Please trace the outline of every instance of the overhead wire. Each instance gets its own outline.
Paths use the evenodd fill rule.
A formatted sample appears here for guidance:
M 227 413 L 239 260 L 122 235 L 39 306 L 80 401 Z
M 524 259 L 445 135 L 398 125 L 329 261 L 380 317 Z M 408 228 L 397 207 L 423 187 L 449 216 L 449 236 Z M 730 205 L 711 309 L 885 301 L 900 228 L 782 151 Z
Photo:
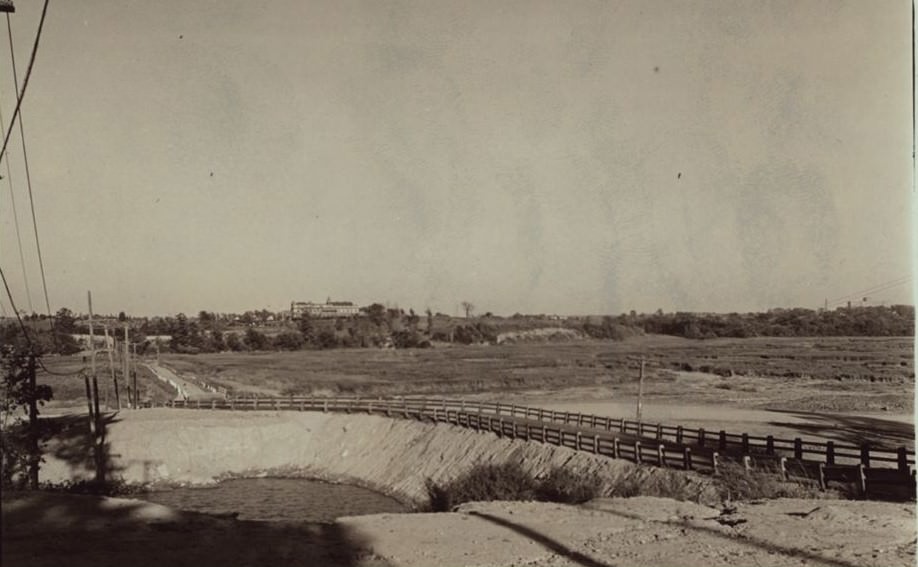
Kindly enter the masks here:
M 869 294 L 873 294 L 888 290 L 910 282 L 912 280 L 912 276 L 905 276 L 882 283 L 838 298 L 828 302 L 831 305 L 842 303 L 850 299 L 867 296 Z
M 43 6 L 38 28 L 32 50 L 29 62 L 21 89 L 17 94 L 17 102 L 8 128 L 5 135 L 2 148 L 0 148 L 0 161 L 5 156 L 10 137 L 16 120 L 20 113 L 21 106 L 33 69 L 42 32 L 48 9 L 49 0 L 45 0 Z
M 19 127 L 28 192 L 35 240 L 45 302 L 52 330 L 54 329 L 54 320 L 51 310 L 46 280 L 34 202 L 25 136 L 22 116 L 20 110 L 19 119 Z M 18 76 L 15 59 L 13 39 L 9 12 L 6 16 L 12 70 L 15 90 L 19 92 Z M 38 41 L 44 21 L 46 10 L 43 14 L 36 39 L 35 49 L 37 52 Z M 20 107 L 21 97 L 25 91 L 25 83 L 22 94 L 17 102 L 17 111 Z M 34 62 L 35 52 L 33 51 L 29 72 L 31 72 L 31 63 Z M 9 166 L 9 159 L 6 164 Z M 47 9 L 47 0 L 45 6 Z
M 15 197 L 9 160 L 6 163 L 7 178 L 10 191 L 11 205 L 11 210 L 13 215 L 22 272 L 28 305 L 30 312 L 34 311 L 28 279 L 22 243 L 21 234 L 18 218 L 18 214 Z M 0 131 L 5 130 L 5 124 L 2 112 L 2 108 L 0 108 Z

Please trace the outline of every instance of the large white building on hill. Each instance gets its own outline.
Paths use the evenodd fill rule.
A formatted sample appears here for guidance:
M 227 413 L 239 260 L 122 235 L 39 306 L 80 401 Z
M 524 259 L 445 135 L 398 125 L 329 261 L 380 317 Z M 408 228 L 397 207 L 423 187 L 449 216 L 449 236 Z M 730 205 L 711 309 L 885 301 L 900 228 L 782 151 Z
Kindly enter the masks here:
M 331 301 L 329 298 L 325 303 L 301 302 L 292 302 L 290 312 L 293 319 L 301 318 L 303 314 L 316 318 L 326 318 L 353 317 L 359 315 L 360 311 L 359 307 L 350 302 L 342 301 Z

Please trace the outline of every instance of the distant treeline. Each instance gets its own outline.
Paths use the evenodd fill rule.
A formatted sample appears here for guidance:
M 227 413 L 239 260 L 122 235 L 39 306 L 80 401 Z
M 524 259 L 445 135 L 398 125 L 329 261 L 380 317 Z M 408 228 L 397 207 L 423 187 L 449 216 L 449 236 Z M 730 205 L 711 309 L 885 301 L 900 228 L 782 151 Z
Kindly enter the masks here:
M 907 305 L 843 308 L 830 311 L 803 309 L 776 309 L 760 313 L 701 314 L 688 312 L 640 314 L 635 313 L 597 317 L 550 317 L 541 315 L 502 317 L 487 314 L 481 317 L 455 318 L 428 310 L 422 315 L 396 308 L 387 308 L 378 303 L 367 307 L 363 315 L 348 318 L 316 319 L 305 317 L 299 319 L 258 323 L 256 319 L 248 323 L 202 311 L 194 318 L 180 313 L 174 317 L 132 318 L 121 315 L 116 326 L 125 323 L 130 327 L 129 340 L 138 345 L 138 353 L 150 352 L 158 343 L 161 350 L 183 353 L 347 348 L 364 347 L 425 348 L 436 342 L 467 344 L 496 344 L 501 332 L 557 327 L 576 330 L 593 339 L 622 340 L 640 334 L 657 334 L 699 339 L 725 337 L 884 336 L 914 336 L 915 308 Z M 26 321 L 33 342 L 40 352 L 70 354 L 79 351 L 80 347 L 70 334 L 88 334 L 88 324 L 63 307 L 55 316 L 54 332 L 46 317 L 29 317 Z M 21 329 L 10 319 L 0 329 L 2 343 L 22 342 Z M 105 332 L 97 325 L 95 335 Z
M 841 308 L 832 311 L 803 309 L 776 309 L 760 313 L 701 314 L 685 312 L 623 315 L 616 318 L 619 323 L 641 329 L 644 333 L 671 335 L 696 339 L 723 337 L 743 338 L 761 336 L 778 337 L 829 336 L 914 336 L 915 312 L 913 305 L 884 306 Z

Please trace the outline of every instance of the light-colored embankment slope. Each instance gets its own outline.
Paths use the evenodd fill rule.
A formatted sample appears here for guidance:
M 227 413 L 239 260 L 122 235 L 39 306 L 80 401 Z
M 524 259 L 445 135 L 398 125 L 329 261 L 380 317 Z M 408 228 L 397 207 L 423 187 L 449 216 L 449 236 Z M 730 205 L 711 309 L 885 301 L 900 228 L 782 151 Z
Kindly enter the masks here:
M 508 439 L 453 426 L 359 414 L 336 414 L 284 412 L 240 412 L 193 410 L 152 409 L 122 412 L 106 430 L 113 477 L 132 483 L 206 484 L 227 476 L 253 476 L 264 473 L 291 476 L 302 476 L 353 483 L 373 488 L 415 505 L 427 502 L 425 482 L 452 479 L 479 463 L 517 462 L 534 475 L 544 474 L 559 465 L 586 472 L 597 471 L 612 484 L 626 475 L 642 482 L 673 482 L 673 476 L 654 469 L 556 446 Z M 50 482 L 91 477 L 92 470 L 84 451 L 65 443 L 49 445 L 42 477 Z M 685 494 L 700 494 L 702 502 L 710 500 L 707 478 L 684 474 L 675 481 L 685 483 Z

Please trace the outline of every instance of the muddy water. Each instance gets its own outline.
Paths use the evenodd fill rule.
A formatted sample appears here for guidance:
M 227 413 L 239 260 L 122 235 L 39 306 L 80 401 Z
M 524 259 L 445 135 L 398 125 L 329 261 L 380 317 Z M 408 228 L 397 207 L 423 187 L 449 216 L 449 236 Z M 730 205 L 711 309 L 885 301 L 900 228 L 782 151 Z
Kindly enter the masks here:
M 314 480 L 283 478 L 230 479 L 211 487 L 181 488 L 152 492 L 141 496 L 146 500 L 181 510 L 217 514 L 237 513 L 241 520 L 330 522 L 339 517 L 380 513 L 396 513 L 409 511 L 403 504 L 385 495 L 356 486 L 332 484 Z

